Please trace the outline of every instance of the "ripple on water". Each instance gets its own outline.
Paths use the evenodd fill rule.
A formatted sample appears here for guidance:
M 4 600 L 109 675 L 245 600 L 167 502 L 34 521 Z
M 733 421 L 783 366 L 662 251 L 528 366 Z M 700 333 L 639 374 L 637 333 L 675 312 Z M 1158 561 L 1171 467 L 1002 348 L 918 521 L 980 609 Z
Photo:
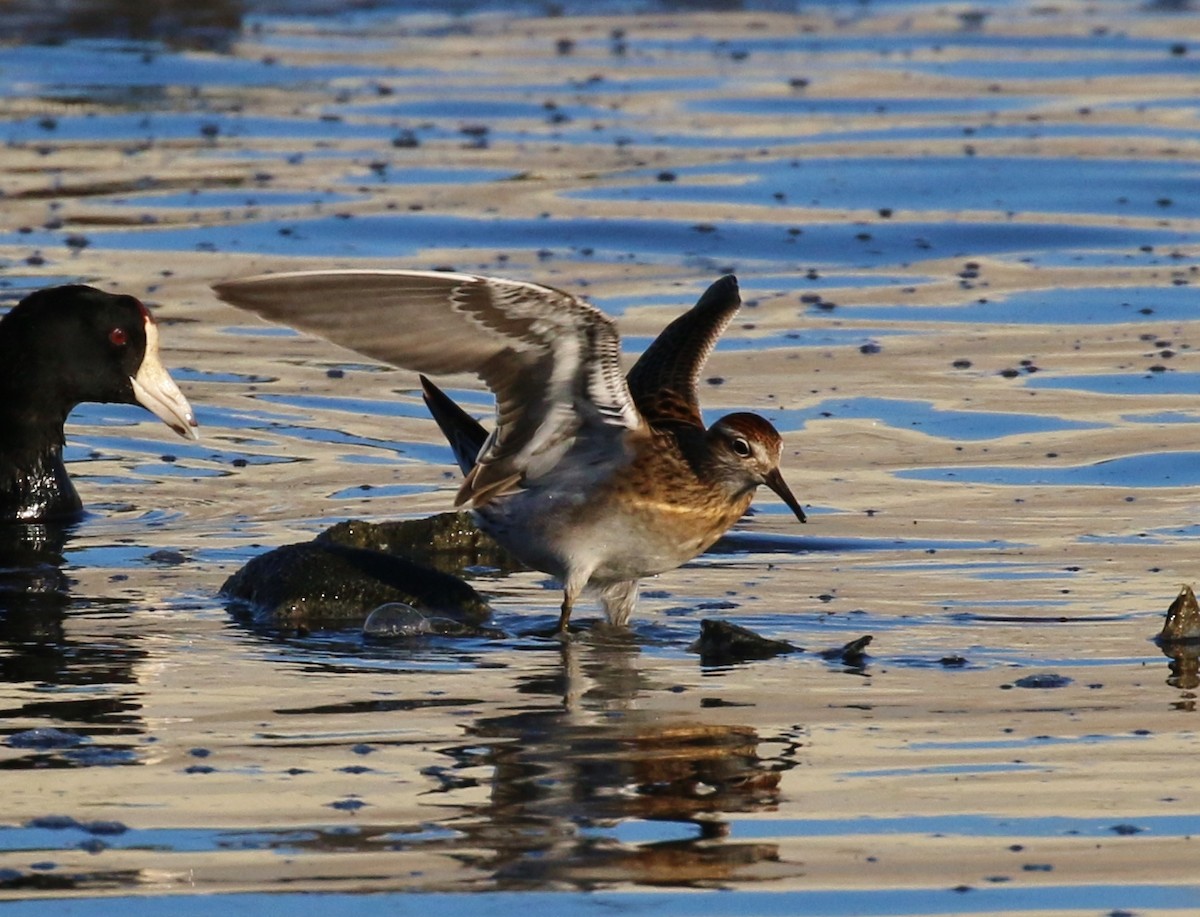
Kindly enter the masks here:
M 1163 367 L 1162 371 L 1150 371 L 1147 366 L 1146 370 L 1129 372 L 1067 375 L 1043 375 L 1027 378 L 1023 384 L 1031 388 L 1080 390 L 1110 395 L 1134 395 L 1145 396 L 1168 395 L 1200 395 L 1200 372 L 1176 371 Z M 1194 422 L 1188 415 L 1176 415 L 1176 422 Z M 1142 422 L 1163 422 L 1162 419 Z
M 768 890 L 739 890 L 735 893 L 667 895 L 661 892 L 595 891 L 490 891 L 487 899 L 496 912 L 521 913 L 549 906 L 580 917 L 602 917 L 615 911 L 652 912 L 663 917 L 739 917 L 747 913 L 799 912 L 824 914 L 833 917 L 884 917 L 926 913 L 985 914 L 1046 911 L 1110 913 L 1114 901 L 1122 902 L 1122 911 L 1187 910 L 1195 908 L 1196 887 L 1155 880 L 1135 882 L 1003 884 L 949 888 L 863 888 Z M 278 906 L 278 896 L 262 892 L 223 892 L 209 902 L 200 897 L 161 896 L 145 891 L 136 896 L 105 895 L 94 899 L 72 899 L 71 912 L 78 917 L 108 917 L 117 906 L 125 917 L 154 917 L 168 909 L 187 917 L 232 913 L 266 913 Z M 479 906 L 478 892 L 407 892 L 371 895 L 372 903 L 415 909 L 428 917 L 454 917 Z M 363 910 L 363 894 L 309 890 L 290 909 L 298 917 L 359 917 Z M 78 886 L 74 876 L 64 876 L 61 888 L 119 888 L 125 876 L 98 871 L 83 873 Z M 62 912 L 60 902 L 18 901 L 6 908 L 13 917 L 39 917 Z M 1022 870 L 1052 872 L 1053 865 L 1032 863 L 1027 856 Z
M 237 449 L 218 448 L 214 446 L 215 440 L 203 439 L 198 441 L 142 439 L 136 436 L 120 436 L 74 431 L 70 443 L 63 453 L 67 461 L 76 464 L 85 464 L 119 456 L 129 462 L 144 461 L 144 456 L 157 456 L 162 460 L 154 464 L 155 476 L 202 476 L 215 473 L 210 464 L 227 465 L 237 460 L 249 464 L 273 464 L 299 461 L 301 457 L 260 454 Z M 156 428 L 148 425 L 144 428 L 150 432 Z M 106 429 L 114 424 L 104 423 Z
M 966 129 L 960 124 L 925 124 L 914 126 L 901 123 L 886 123 L 877 127 L 825 130 L 804 136 L 805 147 L 815 148 L 823 144 L 843 144 L 853 142 L 899 144 L 911 141 L 955 141 L 960 143 L 968 137 L 974 142 L 982 144 L 990 140 L 1022 140 L 1076 138 L 1094 141 L 1113 138 L 1168 138 L 1180 142 L 1194 139 L 1198 131 L 1192 128 L 1153 123 L 1144 125 L 1084 123 L 1068 120 L 1058 122 L 1048 115 L 1033 122 L 1023 119 L 1014 123 L 1000 122 L 984 122 Z M 769 138 L 772 146 L 793 143 L 795 138 Z M 1153 107 L 1164 107 L 1164 100 L 1156 99 Z
M 891 58 L 899 59 L 905 65 L 921 54 L 933 54 L 938 60 L 953 59 L 947 52 L 953 49 L 970 49 L 976 59 L 993 60 L 980 54 L 978 50 L 995 50 L 1002 53 L 995 59 L 1011 60 L 1014 54 L 1036 60 L 1055 54 L 1072 57 L 1087 54 L 1093 59 L 1107 59 L 1105 52 L 1135 52 L 1168 55 L 1171 43 L 1161 39 L 1108 30 L 1079 35 L 1044 32 L 1036 34 L 1007 34 L 1000 30 L 957 29 L 950 31 L 915 28 L 902 31 L 861 32 L 854 30 L 831 30 L 762 35 L 739 35 L 736 40 L 716 39 L 698 33 L 671 39 L 654 36 L 638 44 L 639 48 L 708 54 L 724 49 L 763 55 L 822 54 L 837 55 L 869 51 L 873 65 L 891 69 Z M 902 5 L 893 1 L 890 6 Z
M 76 275 L 25 275 L 17 273 L 4 273 L 0 278 L 0 305 L 7 312 L 7 306 L 12 305 L 34 290 L 49 286 L 76 283 L 80 281 Z
M 249 372 L 241 372 L 230 370 L 184 367 L 171 369 L 172 377 L 178 382 L 195 382 L 231 384 L 239 387 L 244 386 L 270 383 L 278 381 L 278 377 Z
M 125 206 L 158 208 L 225 209 L 318 205 L 363 200 L 363 196 L 317 189 L 300 192 L 266 189 L 224 190 L 197 189 L 182 192 L 133 194 L 107 199 L 100 199 L 96 202 Z
M 977 96 L 871 97 L 812 97 L 798 95 L 794 96 L 746 96 L 696 100 L 686 104 L 692 111 L 735 114 L 741 117 L 786 118 L 802 118 L 806 116 L 858 117 L 876 115 L 940 115 L 972 114 L 978 117 L 980 106 Z M 1017 111 L 1039 107 L 1046 100 L 1040 97 L 1012 95 L 1004 97 L 989 97 L 987 109 Z
M 154 42 L 95 40 L 74 40 L 55 45 L 14 45 L 0 48 L 0 69 L 21 74 L 21 80 L 0 82 L 0 95 L 12 97 L 35 94 L 50 98 L 67 95 L 73 100 L 88 99 L 112 104 L 122 101 L 137 108 L 154 109 L 152 92 L 166 93 L 167 87 L 224 86 L 286 86 L 312 81 L 325 81 L 369 76 L 377 71 L 354 64 L 317 64 L 306 66 L 230 55 L 200 54 L 168 51 Z M 37 119 L 27 122 L 36 129 Z
M 1102 429 L 1111 425 L 1097 421 L 1081 421 L 1050 415 L 941 408 L 928 401 L 871 397 L 827 399 L 802 409 L 775 409 L 762 411 L 777 428 L 785 432 L 800 431 L 810 421 L 828 419 L 872 420 L 893 428 L 915 430 L 937 438 L 953 441 L 981 441 L 1011 436 L 1070 430 Z M 715 421 L 724 411 L 707 410 L 703 412 L 707 424 Z
M 1200 414 L 1194 414 L 1183 411 L 1164 411 L 1144 414 L 1130 414 L 1121 416 L 1122 422 L 1140 424 L 1183 424 L 1200 423 Z
M 818 527 L 783 526 L 786 508 L 766 495 L 751 520 L 680 574 L 686 591 L 653 582 L 627 643 L 592 635 L 566 646 L 529 633 L 554 621 L 558 590 L 540 573 L 489 578 L 505 637 L 373 647 L 356 631 L 263 633 L 229 617 L 212 595 L 227 569 L 282 538 L 330 524 L 355 500 L 390 508 L 425 487 L 404 481 L 409 461 L 454 467 L 447 446 L 389 440 L 390 421 L 426 417 L 412 377 L 350 379 L 331 396 L 244 390 L 297 376 L 280 352 L 294 331 L 247 322 L 224 329 L 214 368 L 175 371 L 195 388 L 206 439 L 186 444 L 138 408 L 87 406 L 76 415 L 67 456 L 96 502 L 63 554 L 61 603 L 27 630 L 5 612 L 9 735 L 50 725 L 85 739 L 57 749 L 4 745 L 0 763 L 26 812 L 51 768 L 93 768 L 60 786 L 63 814 L 0 826 L 0 889 L 18 917 L 71 909 L 85 917 L 278 911 L 290 910 L 355 917 L 372 904 L 449 917 L 481 907 L 702 917 L 765 913 L 883 914 L 1191 910 L 1197 900 L 1186 861 L 1197 818 L 1188 797 L 1163 799 L 1186 756 L 1195 701 L 1152 670 L 1141 565 L 1118 543 L 1173 543 L 1181 572 L 1200 530 L 1159 511 L 1138 534 L 1079 535 L 1071 544 L 1113 561 L 1062 568 L 1027 527 L 980 528 L 977 538 L 836 538 L 845 507 L 817 506 Z M 660 292 L 600 300 L 606 311 L 692 304 L 708 273 L 735 266 L 773 324 L 731 329 L 722 351 L 850 347 L 876 337 L 884 348 L 854 394 L 771 415 L 789 433 L 828 418 L 884 428 L 876 444 L 913 430 L 949 443 L 1102 430 L 1105 443 L 1152 425 L 1200 423 L 1181 403 L 1200 390 L 1200 373 L 1148 370 L 1158 346 L 1132 342 L 1127 373 L 1058 375 L 1045 355 L 1057 326 L 1133 325 L 1122 341 L 1194 318 L 1188 277 L 1200 188 L 1184 154 L 1199 137 L 1187 81 L 1196 57 L 1172 36 L 1192 23 L 1153 4 L 1097 16 L 1020 5 L 960 15 L 911 0 L 877 0 L 835 20 L 814 8 L 797 29 L 750 28 L 741 13 L 727 42 L 704 35 L 714 18 L 640 17 L 621 39 L 588 25 L 566 55 L 553 48 L 580 20 L 493 35 L 497 18 L 450 15 L 427 30 L 388 32 L 406 1 L 380 11 L 254 18 L 233 55 L 177 54 L 137 41 L 0 48 L 1 96 L 17 114 L 0 125 L 0 140 L 32 165 L 4 187 L 34 229 L 0 235 L 22 258 L 39 246 L 53 271 L 69 232 L 85 233 L 95 252 L 144 252 L 133 272 L 158 270 L 153 251 L 216 253 L 209 273 L 225 273 L 231 251 L 348 262 L 355 257 L 493 264 L 511 250 L 514 269 L 572 288 L 576 276 Z M 1044 414 L 968 409 L 978 369 L 952 375 L 948 363 L 1018 326 L 1045 366 L 1011 385 L 1128 396 L 1113 412 Z M 1192 486 L 1200 452 L 1130 454 L 1079 466 L 901 469 L 937 481 L 1130 487 Z M 270 519 L 193 478 L 295 455 L 341 472 Z M 687 649 L 704 615 L 728 618 L 810 648 L 778 662 L 705 670 Z M 471 185 L 454 212 L 383 210 L 411 186 Z M 854 675 L 812 653 L 869 632 L 875 660 Z M 414 43 L 445 41 L 470 55 L 446 54 L 445 73 L 396 68 Z M 955 344 L 940 372 L 893 375 L 916 368 L 917 334 Z M 1082 777 L 1123 815 L 1074 816 L 1071 791 Z M 1074 289 L 1028 266 L 1132 266 L 1143 273 L 1097 270 Z M 97 806 L 128 815 L 130 829 L 104 833 L 75 821 Z M 1124 871 L 1130 834 L 1144 834 L 1157 872 Z M 142 227 L 102 228 L 117 203 L 155 211 Z M 555 188 L 579 189 L 571 208 L 617 215 L 577 220 L 554 208 Z M 1063 690 L 997 692 L 1055 668 Z M 76 280 L 5 274 L 2 293 Z M 304 371 L 383 372 L 379 367 L 305 359 Z M 166 155 L 179 164 L 177 184 L 142 181 Z M 194 828 L 219 808 L 247 830 Z M 490 394 L 454 390 L 475 412 L 491 414 Z M 799 295 L 833 288 L 840 304 L 808 307 Z M 459 133 L 467 120 L 488 128 L 484 150 Z M 530 66 L 512 67 L 513 47 L 541 46 Z M 723 894 L 662 895 L 660 887 L 719 887 Z M 853 496 L 866 502 L 904 488 L 883 482 Z M 193 224 L 179 226 L 156 211 L 187 206 Z M 976 276 L 957 276 L 953 259 L 982 262 Z M 96 183 L 92 148 L 117 181 Z M 1112 368 L 1084 351 L 1069 368 Z M 794 365 L 806 372 L 825 356 L 807 349 Z M 344 432 L 359 415 L 379 439 Z M 374 216 L 333 215 L 348 200 Z M 415 813 L 411 823 L 380 822 L 391 811 Z M 1079 530 L 1110 531 L 1097 512 Z M 499 183 L 529 168 L 529 187 Z M 948 500 L 931 510 L 961 525 Z M 854 793 L 813 794 L 842 780 Z M 1084 345 L 1111 332 L 1082 329 Z
M 1144 245 L 1182 245 L 1190 236 L 1174 229 L 1002 221 L 920 222 L 880 221 L 868 229 L 845 223 L 806 223 L 802 253 L 785 224 L 744 220 L 708 223 L 652 218 L 579 219 L 468 217 L 409 212 L 402 217 L 380 215 L 251 221 L 230 225 L 156 228 L 151 234 L 141 230 L 109 229 L 87 234 L 93 245 L 121 250 L 188 250 L 330 257 L 413 257 L 428 249 L 431 239 L 452 240 L 455 247 L 511 252 L 520 250 L 593 260 L 679 263 L 680 257 L 710 257 L 716 265 L 781 261 L 863 266 L 895 266 L 930 257 L 962 257 L 1062 250 L 1133 250 Z M 60 245 L 66 237 L 54 231 L 36 230 L 29 233 L 0 233 L 0 245 Z
M 1171 216 L 1193 217 L 1200 213 L 1200 175 L 1191 163 L 1148 161 L 1144 159 L 1096 159 L 970 156 L 822 157 L 755 159 L 673 169 L 674 181 L 656 180 L 660 170 L 639 170 L 626 174 L 636 185 L 592 188 L 570 193 L 572 197 L 603 200 L 628 198 L 662 202 L 721 202 L 735 194 L 741 204 L 777 205 L 782 201 L 800 205 L 875 210 L 883 205 L 903 213 L 933 209 L 941 211 L 1005 211 L 1011 213 L 1114 213 L 1143 216 L 1163 214 L 1163 198 L 1172 200 Z M 1027 175 L 1036 170 L 1040 180 L 1030 182 Z M 620 182 L 619 174 L 608 181 Z
M 577 118 L 602 118 L 606 120 L 623 117 L 619 111 L 582 102 L 548 105 L 539 101 L 520 101 L 472 96 L 453 97 L 443 90 L 436 99 L 419 99 L 378 103 L 355 107 L 355 112 L 390 117 L 471 121 L 489 123 L 499 120 L 523 119 L 541 121 L 554 116 L 570 119 Z
M 372 173 L 353 173 L 345 176 L 344 181 L 355 183 L 400 184 L 405 186 L 424 185 L 463 185 L 487 183 L 514 179 L 520 174 L 506 169 L 415 167 L 399 163 L 392 163 Z
M 362 500 L 365 496 L 374 499 L 384 499 L 436 492 L 440 487 L 433 485 L 375 484 L 361 484 L 352 486 L 330 493 L 329 498 L 335 500 Z
M 1023 290 L 998 296 L 990 295 L 987 289 L 987 271 L 984 267 L 969 285 L 977 291 L 958 305 L 933 306 L 904 303 L 881 305 L 838 304 L 835 315 L 845 319 L 878 321 L 1032 325 L 1097 325 L 1175 321 L 1186 321 L 1195 317 L 1197 295 L 1194 287 L 1186 285 L 1100 287 L 1064 287 Z M 1026 384 L 1036 387 L 1068 387 L 1040 377 Z M 809 314 L 821 314 L 819 304 L 808 307 Z
M 254 395 L 253 400 L 302 409 L 312 414 L 335 413 L 348 413 L 356 416 L 417 418 L 429 419 L 429 412 L 422 402 L 397 398 L 373 398 L 346 396 L 323 396 L 308 394 L 269 393 L 259 392 Z
M 145 141 L 196 140 L 200 138 L 307 139 L 312 137 L 314 128 L 311 119 L 264 116 L 245 117 L 238 114 L 218 111 L 198 113 L 152 109 L 145 112 L 108 112 L 83 116 L 63 114 L 48 121 L 44 118 L 18 118 L 0 125 L 0 140 L 13 145 L 54 142 Z M 380 125 L 333 121 L 321 123 L 321 132 L 330 138 L 373 140 L 381 143 L 389 141 L 394 131 Z
M 893 472 L 898 477 L 907 479 L 991 485 L 1121 487 L 1132 488 L 1161 488 L 1194 487 L 1200 484 L 1200 452 L 1181 451 L 1124 456 L 1084 465 L 1063 466 L 968 466 L 904 469 Z
M 908 62 L 895 68 L 955 78 L 978 78 L 1028 81 L 1043 80 L 1126 78 L 1194 74 L 1194 62 L 1187 60 L 1186 55 L 1172 55 L 1169 42 L 1139 42 L 1141 53 L 1111 54 L 1091 54 L 1073 57 L 1063 56 L 1052 59 L 1032 59 L 1026 55 L 1016 59 L 995 56 L 934 62 Z

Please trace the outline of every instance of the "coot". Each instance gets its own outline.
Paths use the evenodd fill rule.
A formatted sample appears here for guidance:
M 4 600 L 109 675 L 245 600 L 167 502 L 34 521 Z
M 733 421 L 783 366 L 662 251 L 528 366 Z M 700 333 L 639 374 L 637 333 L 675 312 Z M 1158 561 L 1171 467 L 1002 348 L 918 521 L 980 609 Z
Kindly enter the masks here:
M 63 463 L 64 423 L 71 410 L 82 401 L 142 404 L 182 436 L 196 439 L 196 422 L 192 409 L 158 357 L 158 327 L 145 305 L 133 296 L 109 293 L 86 285 L 64 285 L 34 291 L 0 319 L 0 522 L 68 520 L 79 515 L 83 506 Z

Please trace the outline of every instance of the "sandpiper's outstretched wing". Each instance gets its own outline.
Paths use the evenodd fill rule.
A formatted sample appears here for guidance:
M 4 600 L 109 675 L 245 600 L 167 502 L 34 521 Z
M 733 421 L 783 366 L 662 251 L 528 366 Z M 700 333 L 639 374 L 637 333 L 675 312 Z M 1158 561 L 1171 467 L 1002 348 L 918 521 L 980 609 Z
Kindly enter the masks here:
M 497 397 L 497 426 L 460 491 L 458 502 L 479 505 L 516 485 L 525 476 L 547 472 L 579 433 L 601 439 L 644 427 L 621 370 L 619 336 L 613 321 L 587 303 L 562 291 L 531 283 L 449 272 L 340 270 L 272 274 L 218 283 L 213 288 L 224 301 L 393 365 L 426 373 L 470 372 L 479 375 Z
M 628 374 L 627 381 L 637 408 L 649 423 L 683 423 L 704 427 L 698 401 L 698 381 L 704 363 L 741 304 L 736 277 L 727 274 L 711 284 L 694 307 L 670 323 L 643 354 Z

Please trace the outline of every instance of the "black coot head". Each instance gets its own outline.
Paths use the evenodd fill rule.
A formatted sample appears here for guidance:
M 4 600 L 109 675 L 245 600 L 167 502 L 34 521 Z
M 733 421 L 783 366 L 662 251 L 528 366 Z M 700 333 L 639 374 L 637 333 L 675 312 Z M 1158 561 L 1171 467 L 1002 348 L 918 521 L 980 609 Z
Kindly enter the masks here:
M 144 304 L 132 296 L 105 292 L 85 285 L 68 285 L 48 288 L 29 294 L 0 321 L 0 375 L 9 400 L 24 401 L 25 409 L 47 419 L 55 415 L 60 422 L 80 402 L 109 402 L 141 404 L 182 435 L 194 436 L 195 419 L 190 407 L 159 360 L 157 326 Z
M 142 362 L 146 350 L 145 307 L 133 296 L 110 294 L 81 284 L 43 289 L 28 296 L 5 317 L 0 332 L 12 361 L 6 369 L 22 368 L 26 388 L 35 402 L 56 401 L 68 409 L 84 401 L 136 403 L 132 382 Z
M 81 402 L 117 402 L 143 405 L 181 435 L 195 438 L 196 421 L 188 403 L 158 357 L 158 328 L 146 307 L 133 296 L 112 294 L 82 284 L 47 288 L 30 294 L 0 319 L 0 522 L 35 522 L 76 518 L 82 505 L 62 460 L 63 424 L 71 410 Z

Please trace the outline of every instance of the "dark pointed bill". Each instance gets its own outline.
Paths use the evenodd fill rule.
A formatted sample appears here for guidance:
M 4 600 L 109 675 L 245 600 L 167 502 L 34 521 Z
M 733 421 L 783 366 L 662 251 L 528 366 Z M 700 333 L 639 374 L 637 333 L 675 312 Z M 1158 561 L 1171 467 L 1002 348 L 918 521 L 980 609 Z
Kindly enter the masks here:
M 181 436 L 192 439 L 199 439 L 195 429 L 198 425 L 190 405 L 162 363 L 158 351 L 158 339 L 157 326 L 152 319 L 147 318 L 145 325 L 146 343 L 143 359 L 136 375 L 130 378 L 137 401 Z
M 785 482 L 778 468 L 771 470 L 763 482 L 780 497 L 802 523 L 807 522 L 805 513 Z

